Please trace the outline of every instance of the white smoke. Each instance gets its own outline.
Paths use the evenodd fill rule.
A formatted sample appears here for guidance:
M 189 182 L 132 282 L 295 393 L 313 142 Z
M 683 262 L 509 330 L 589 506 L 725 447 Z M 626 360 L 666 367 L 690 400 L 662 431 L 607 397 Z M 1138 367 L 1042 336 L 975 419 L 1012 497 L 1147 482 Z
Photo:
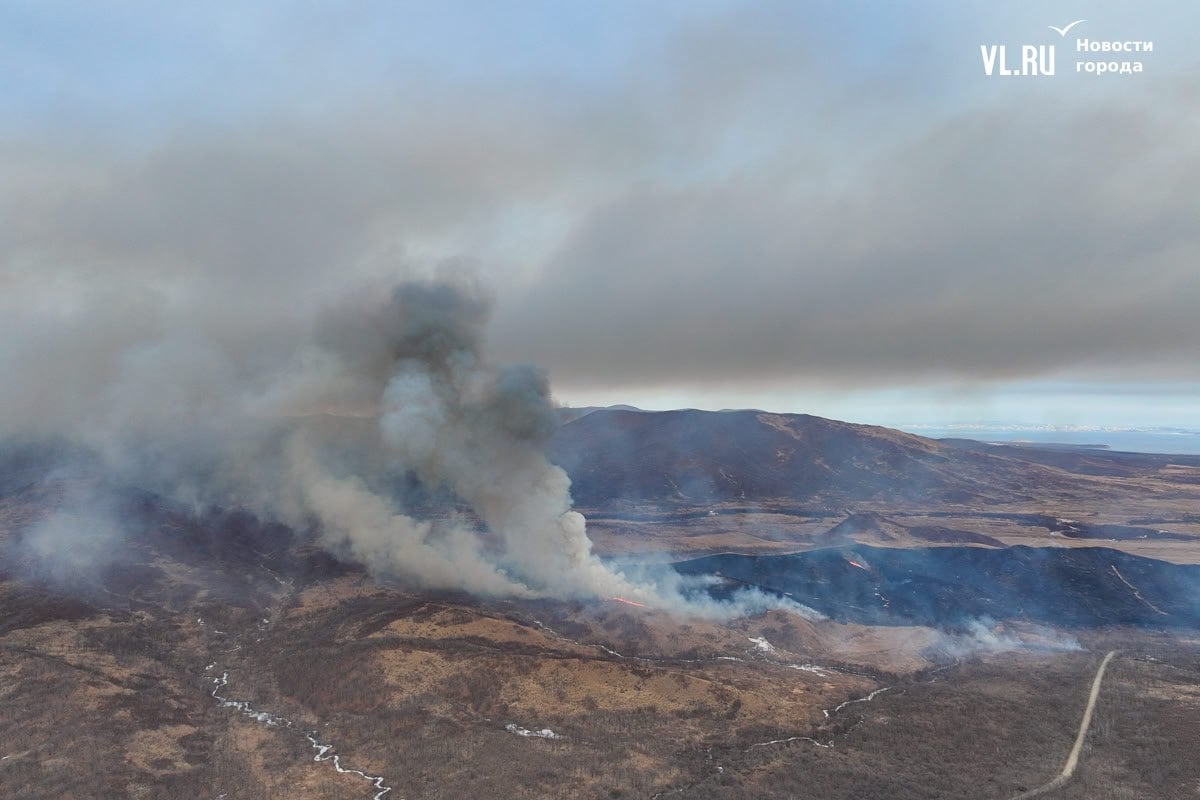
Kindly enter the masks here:
M 373 573 L 423 587 L 511 597 L 626 597 L 681 611 L 720 617 L 779 604 L 775 599 L 747 596 L 741 604 L 717 603 L 667 569 L 631 578 L 594 556 L 583 516 L 572 510 L 569 477 L 542 454 L 558 424 L 545 376 L 532 366 L 494 367 L 483 356 L 482 335 L 489 305 L 470 283 L 412 282 L 375 296 L 359 295 L 292 327 L 241 340 L 222 329 L 159 313 L 149 323 L 135 324 L 88 309 L 76 317 L 78 354 L 66 349 L 57 328 L 48 338 L 67 362 L 40 369 L 38 335 L 25 334 L 28 351 L 19 355 L 23 396 L 45 399 L 0 419 L 0 436 L 55 436 L 95 456 L 106 474 L 105 484 L 157 493 L 199 511 L 239 509 L 314 534 L 327 549 L 365 564 Z M 29 533 L 27 549 L 54 573 L 75 570 L 74 555 L 113 547 L 119 528 L 106 515 L 77 509 Z M 456 508 L 412 509 L 396 485 L 412 475 L 430 495 L 452 498 Z M 252 330 L 243 319 L 233 329 Z
M 1001 625 L 991 618 L 984 617 L 970 620 L 958 631 L 938 631 L 936 639 L 926 650 L 932 654 L 939 656 L 959 659 L 981 654 L 1023 650 L 1065 652 L 1082 650 L 1082 646 L 1074 637 L 1057 630 L 1039 625 L 1026 623 L 1018 627 Z
M 27 572 L 60 589 L 82 588 L 89 578 L 124 557 L 122 532 L 118 521 L 107 509 L 103 499 L 92 497 L 85 501 L 73 497 L 63 506 L 55 509 L 25 531 L 12 555 L 21 562 Z

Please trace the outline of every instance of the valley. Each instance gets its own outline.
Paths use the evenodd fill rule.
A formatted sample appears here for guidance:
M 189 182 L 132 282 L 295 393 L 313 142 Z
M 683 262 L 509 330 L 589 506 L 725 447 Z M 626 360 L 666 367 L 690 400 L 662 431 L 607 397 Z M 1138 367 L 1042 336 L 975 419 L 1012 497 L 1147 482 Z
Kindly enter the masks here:
M 578 474 L 595 549 L 618 570 L 656 562 L 704 580 L 715 601 L 747 586 L 811 610 L 800 613 L 781 607 L 731 619 L 707 618 L 619 598 L 505 598 L 416 589 L 329 552 L 304 533 L 231 510 L 200 516 L 147 493 L 128 492 L 120 510 L 130 529 L 123 558 L 69 580 L 32 573 L 17 544 L 82 476 L 8 464 L 0 504 L 0 608 L 0 796 L 17 798 L 457 798 L 473 796 L 569 798 L 1012 798 L 1051 782 L 1068 760 L 1100 661 L 1114 649 L 1073 774 L 1043 796 L 1070 798 L 1193 797 L 1200 782 L 1195 762 L 1200 676 L 1200 535 L 1194 483 L 1169 480 L 1157 458 L 1008 450 L 998 463 L 962 443 L 948 444 L 849 426 L 850 443 L 790 454 L 826 476 L 821 489 L 767 495 L 769 470 L 750 484 L 748 465 L 772 460 L 743 441 L 741 462 L 709 442 L 725 461 L 700 482 L 695 459 L 662 463 L 631 453 L 609 476 L 629 496 L 602 497 Z M 860 478 L 871 456 L 907 472 L 913 460 L 944 464 L 921 478 L 929 496 Z M 748 419 L 771 434 L 757 446 L 783 450 L 774 434 L 805 440 L 793 424 Z M 695 497 L 653 490 L 689 482 Z M 658 446 L 683 450 L 668 436 Z

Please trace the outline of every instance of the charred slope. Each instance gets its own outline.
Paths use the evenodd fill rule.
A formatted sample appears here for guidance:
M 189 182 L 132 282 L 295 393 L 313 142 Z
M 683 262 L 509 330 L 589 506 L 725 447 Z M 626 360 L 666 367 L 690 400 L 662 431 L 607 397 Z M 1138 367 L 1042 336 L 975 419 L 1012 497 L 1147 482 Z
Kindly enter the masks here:
M 718 593 L 748 584 L 790 597 L 839 621 L 869 624 L 915 624 L 951 628 L 982 617 L 1003 620 L 1020 619 L 1055 625 L 1087 627 L 1124 624 L 1151 627 L 1200 627 L 1200 566 L 1173 564 L 1104 548 L 1039 548 L 1019 546 L 998 550 L 974 547 L 938 547 L 922 549 L 899 549 L 858 546 L 776 556 L 716 555 L 675 564 L 679 572 L 691 575 L 718 575 L 726 580 Z
M 61 541 L 64 548 L 76 547 L 83 555 L 46 558 L 45 543 L 36 543 L 40 524 L 99 479 L 78 476 L 79 470 L 68 477 L 38 475 L 35 470 L 20 479 L 29 485 L 0 492 L 0 605 L 8 614 L 0 624 L 0 632 L 55 619 L 76 619 L 104 611 L 156 608 L 180 609 L 202 602 L 250 608 L 266 608 L 281 586 L 300 586 L 315 580 L 361 571 L 362 567 L 341 561 L 315 544 L 313 532 L 299 531 L 240 512 L 215 509 L 200 511 L 146 492 L 106 487 L 104 512 L 120 522 L 119 534 L 104 536 L 102 549 L 89 544 L 90 526 L 100 524 L 85 516 L 71 521 L 76 538 Z
M 929 542 L 947 544 L 975 544 L 993 547 L 1007 546 L 996 538 L 975 532 L 933 525 L 907 525 L 878 513 L 870 512 L 859 512 L 850 514 L 825 534 L 823 544 L 827 546 L 852 544 L 856 541 L 865 544 L 883 543 L 887 546 Z
M 919 500 L 925 504 L 1023 501 L 1052 492 L 1081 492 L 1089 479 L 995 448 L 953 446 L 886 428 L 841 422 L 813 416 L 745 411 L 710 412 L 691 410 L 657 412 L 597 410 L 562 426 L 552 444 L 551 457 L 571 474 L 574 499 L 583 506 L 599 507 L 621 500 L 670 504 L 751 501 L 789 501 L 845 503 L 867 500 Z

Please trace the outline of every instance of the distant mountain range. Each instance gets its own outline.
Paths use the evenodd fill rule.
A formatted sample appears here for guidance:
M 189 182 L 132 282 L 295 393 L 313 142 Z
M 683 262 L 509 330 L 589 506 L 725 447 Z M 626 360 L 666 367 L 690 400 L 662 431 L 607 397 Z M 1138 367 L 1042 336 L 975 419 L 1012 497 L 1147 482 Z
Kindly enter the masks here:
M 930 424 L 904 424 L 897 427 L 908 432 L 929 437 L 963 437 L 994 443 L 1028 444 L 1043 447 L 1088 447 L 1130 452 L 1200 455 L 1200 430 L 1175 427 L 1132 427 L 1077 425 L 1035 425 L 1016 423 L 982 423 Z

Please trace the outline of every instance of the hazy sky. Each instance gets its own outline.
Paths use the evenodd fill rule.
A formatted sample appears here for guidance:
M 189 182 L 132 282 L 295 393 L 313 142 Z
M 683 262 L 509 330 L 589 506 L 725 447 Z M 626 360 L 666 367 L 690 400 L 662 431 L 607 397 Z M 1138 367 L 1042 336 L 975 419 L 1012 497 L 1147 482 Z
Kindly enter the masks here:
M 497 359 L 537 363 L 548 370 L 558 398 L 576 405 L 625 402 L 648 406 L 762 407 L 888 424 L 993 419 L 1065 424 L 1200 426 L 1200 50 L 1200 4 L 1192 2 L 682 2 L 78 3 L 0 0 L 0 345 L 17 364 L 54 329 L 68 348 L 73 337 L 119 341 L 155 327 L 273 330 L 274 322 L 304 316 L 349 289 L 435 272 L 477 275 L 495 298 L 490 348 Z M 1075 71 L 1075 37 L 1153 42 L 1139 74 L 1099 76 Z M 1057 44 L 1056 77 L 985 77 L 979 45 Z M 1064 38 L 1046 28 L 1086 19 Z

